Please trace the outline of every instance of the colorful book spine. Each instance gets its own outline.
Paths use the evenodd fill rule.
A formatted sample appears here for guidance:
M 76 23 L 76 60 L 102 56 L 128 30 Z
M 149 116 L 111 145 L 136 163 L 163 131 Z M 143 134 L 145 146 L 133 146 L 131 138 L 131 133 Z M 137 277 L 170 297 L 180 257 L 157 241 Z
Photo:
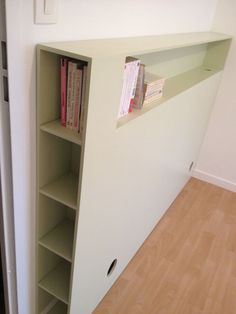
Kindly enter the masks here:
M 134 104 L 135 93 L 137 81 L 139 70 L 140 64 L 140 60 L 138 60 L 132 57 L 127 57 L 126 62 L 124 67 L 123 82 L 122 90 L 119 109 L 118 116 L 118 118 L 122 117 L 126 115 L 130 112 L 132 111 Z
M 86 97 L 86 90 L 87 74 L 87 70 L 88 72 L 87 66 L 85 66 L 83 67 L 82 84 L 82 90 L 81 103 L 79 115 L 79 131 L 77 132 L 82 133 L 84 130 L 84 117 L 85 113 Z
M 126 64 L 127 75 L 125 85 L 125 93 L 123 105 L 123 109 L 122 114 L 123 116 L 128 114 L 129 113 L 130 105 L 131 96 L 132 90 L 132 84 L 133 70 L 132 63 L 130 62 Z
M 134 104 L 134 108 L 138 109 L 142 109 L 143 105 L 144 97 L 145 93 L 144 86 L 144 82 L 145 66 L 144 64 L 140 64 L 138 76 L 136 88 L 135 93 Z
M 71 122 L 72 107 L 71 104 L 72 92 L 72 88 L 73 70 L 73 63 L 69 61 L 68 64 L 68 69 L 67 86 L 67 111 L 66 122 L 66 126 L 67 128 L 71 128 L 72 127 Z
M 66 127 L 66 118 L 67 100 L 67 96 L 66 92 L 67 90 L 67 59 L 63 58 L 61 60 L 61 125 L 65 127 Z
M 76 79 L 77 63 L 73 62 L 72 73 L 72 79 L 71 86 L 72 84 L 71 93 L 71 100 L 70 109 L 71 107 L 70 116 L 70 129 L 73 129 L 74 125 L 75 106 L 76 96 Z
M 129 112 L 132 112 L 134 105 L 135 93 L 137 85 L 138 76 L 140 65 L 140 60 L 136 60 L 132 62 L 132 83 L 131 94 L 130 101 Z
M 73 129 L 77 131 L 79 130 L 79 116 L 81 103 L 82 85 L 82 74 L 83 74 L 81 69 L 76 69 L 75 80 L 75 98 L 74 107 L 73 124 Z

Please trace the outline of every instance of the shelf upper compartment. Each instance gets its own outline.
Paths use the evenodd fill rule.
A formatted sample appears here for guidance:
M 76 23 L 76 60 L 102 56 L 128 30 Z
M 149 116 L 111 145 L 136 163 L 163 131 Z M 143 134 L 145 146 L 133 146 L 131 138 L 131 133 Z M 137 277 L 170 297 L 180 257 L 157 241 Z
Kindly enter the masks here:
M 135 109 L 130 113 L 123 117 L 119 119 L 117 123 L 117 127 L 123 126 L 128 122 L 140 116 L 165 102 L 175 96 L 197 84 L 215 74 L 218 72 L 217 70 L 209 69 L 202 66 L 185 72 L 170 78 L 166 80 L 163 91 L 163 96 L 159 99 L 150 103 L 150 104 L 146 105 L 141 109 Z
M 65 219 L 51 231 L 39 240 L 39 244 L 50 250 L 70 262 L 72 261 L 73 240 L 74 232 L 74 222 L 68 219 Z
M 44 186 L 40 189 L 40 193 L 49 197 L 71 208 L 76 209 L 77 209 L 77 203 L 78 181 L 78 176 L 71 172 L 65 175 L 64 175 L 56 180 Z
M 38 47 L 51 51 L 54 49 L 64 51 L 70 54 L 88 57 L 89 58 L 103 57 L 115 55 L 128 55 L 149 53 L 152 51 L 160 51 L 184 47 L 203 44 L 229 39 L 233 37 L 227 35 L 211 32 L 201 32 L 197 33 L 192 33 L 172 34 L 153 36 L 118 38 L 108 39 L 84 40 L 69 42 L 46 43 Z
M 54 296 L 58 299 L 67 304 L 68 304 L 69 293 L 70 273 L 70 264 L 67 262 L 61 262 L 59 265 L 42 279 L 39 283 L 39 286 L 47 292 Z
M 56 120 L 42 125 L 40 127 L 41 130 L 46 132 L 64 139 L 79 145 L 83 144 L 82 143 L 81 135 L 76 132 L 75 131 L 62 126 L 60 120 Z

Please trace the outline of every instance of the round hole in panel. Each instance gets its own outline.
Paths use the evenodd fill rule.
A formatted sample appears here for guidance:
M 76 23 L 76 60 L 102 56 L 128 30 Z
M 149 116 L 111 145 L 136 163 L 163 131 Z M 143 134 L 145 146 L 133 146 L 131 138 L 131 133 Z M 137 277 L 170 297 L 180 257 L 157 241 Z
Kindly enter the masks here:
M 117 259 L 114 259 L 109 267 L 108 271 L 107 272 L 107 276 L 110 276 L 113 272 L 117 264 Z
M 212 71 L 212 69 L 208 68 L 206 68 L 205 71 Z

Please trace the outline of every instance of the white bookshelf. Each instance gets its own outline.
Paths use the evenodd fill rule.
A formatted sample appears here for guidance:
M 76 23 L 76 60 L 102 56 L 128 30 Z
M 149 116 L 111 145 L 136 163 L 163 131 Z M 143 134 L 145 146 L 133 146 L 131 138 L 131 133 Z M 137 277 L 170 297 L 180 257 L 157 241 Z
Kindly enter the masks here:
M 37 292 L 38 314 L 46 308 L 50 308 L 49 314 L 90 314 L 117 278 L 190 177 L 189 166 L 196 161 L 232 38 L 228 35 L 213 33 L 187 33 L 144 37 L 57 42 L 38 45 L 37 52 L 37 250 Z M 166 80 L 162 98 L 117 120 L 123 80 L 124 63 L 127 56 L 137 57 L 145 64 L 148 71 L 164 76 Z M 63 56 L 86 62 L 88 71 L 84 108 L 83 133 L 79 134 L 60 125 L 60 61 Z M 113 262 L 115 266 L 109 277 L 107 273 Z

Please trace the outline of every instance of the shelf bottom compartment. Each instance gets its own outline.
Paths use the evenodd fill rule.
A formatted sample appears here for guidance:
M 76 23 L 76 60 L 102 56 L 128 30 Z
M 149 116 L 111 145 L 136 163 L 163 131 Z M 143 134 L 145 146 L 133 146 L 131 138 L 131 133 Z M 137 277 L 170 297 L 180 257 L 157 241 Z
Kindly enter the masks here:
M 67 262 L 62 262 L 59 264 L 48 274 L 38 283 L 39 287 L 55 297 L 66 304 L 68 304 L 69 297 L 70 279 L 71 267 L 69 263 Z
M 59 300 L 47 314 L 67 314 L 67 305 L 66 305 L 63 303 L 61 302 Z

